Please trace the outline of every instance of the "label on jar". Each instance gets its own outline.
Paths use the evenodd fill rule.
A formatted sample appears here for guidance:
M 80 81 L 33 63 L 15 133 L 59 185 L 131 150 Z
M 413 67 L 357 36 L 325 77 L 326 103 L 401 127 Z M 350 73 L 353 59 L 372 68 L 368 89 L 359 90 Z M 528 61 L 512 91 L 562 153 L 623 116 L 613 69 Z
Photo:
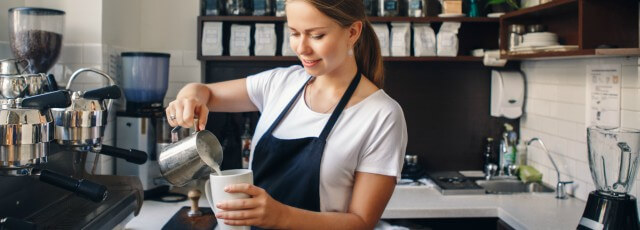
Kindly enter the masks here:
M 285 1 L 281 1 L 280 0 L 276 1 L 276 7 L 277 11 L 284 11 L 285 9 Z
M 384 3 L 384 9 L 386 10 L 393 11 L 397 10 L 398 6 L 398 1 L 396 0 L 386 0 Z
M 409 9 L 416 10 L 422 9 L 422 0 L 410 0 L 409 6 L 411 8 Z
M 266 0 L 254 0 L 253 2 L 254 10 L 263 10 L 263 12 L 266 8 Z

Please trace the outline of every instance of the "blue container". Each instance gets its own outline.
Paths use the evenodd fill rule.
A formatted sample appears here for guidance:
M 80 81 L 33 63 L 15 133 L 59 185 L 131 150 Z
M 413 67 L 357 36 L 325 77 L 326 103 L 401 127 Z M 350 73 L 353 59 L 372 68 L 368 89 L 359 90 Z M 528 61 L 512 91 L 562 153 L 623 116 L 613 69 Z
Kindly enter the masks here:
M 143 52 L 121 52 L 123 77 L 123 86 L 125 95 L 127 101 L 139 103 L 158 103 L 162 104 L 168 87 L 169 63 L 170 54 L 165 53 Z

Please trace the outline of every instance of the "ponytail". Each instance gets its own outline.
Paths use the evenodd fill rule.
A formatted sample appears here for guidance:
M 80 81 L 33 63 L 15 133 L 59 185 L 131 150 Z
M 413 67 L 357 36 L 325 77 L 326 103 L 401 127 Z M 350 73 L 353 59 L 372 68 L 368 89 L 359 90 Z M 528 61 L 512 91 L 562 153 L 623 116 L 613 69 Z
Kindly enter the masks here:
M 384 86 L 384 70 L 382 56 L 381 54 L 379 41 L 371 23 L 366 18 L 363 22 L 363 28 L 359 39 L 354 46 L 355 51 L 354 52 L 357 65 L 361 72 L 380 89 Z

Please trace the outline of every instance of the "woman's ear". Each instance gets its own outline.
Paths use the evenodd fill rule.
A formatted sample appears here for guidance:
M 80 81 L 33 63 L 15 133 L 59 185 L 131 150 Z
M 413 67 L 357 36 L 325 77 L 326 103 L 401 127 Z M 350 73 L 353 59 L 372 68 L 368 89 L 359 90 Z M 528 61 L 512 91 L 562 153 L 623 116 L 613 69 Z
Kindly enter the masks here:
M 354 21 L 356 22 L 352 23 L 349 29 L 349 40 L 352 47 L 355 43 L 356 43 L 360 36 L 362 31 L 363 26 L 363 22 L 361 21 Z

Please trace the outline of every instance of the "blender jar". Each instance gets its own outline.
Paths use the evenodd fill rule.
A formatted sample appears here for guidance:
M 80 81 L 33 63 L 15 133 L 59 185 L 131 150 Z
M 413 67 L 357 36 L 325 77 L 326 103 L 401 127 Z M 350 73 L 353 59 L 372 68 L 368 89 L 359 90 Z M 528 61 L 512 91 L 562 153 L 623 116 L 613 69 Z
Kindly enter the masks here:
M 56 62 L 59 56 L 62 44 L 65 12 L 58 10 L 42 8 L 21 7 L 9 9 L 9 23 L 10 45 L 15 58 L 27 60 L 29 64 L 27 71 L 32 74 L 37 73 L 46 73 Z
M 640 130 L 631 129 L 615 128 L 588 127 L 587 132 L 590 170 L 597 190 L 602 194 L 616 197 L 625 196 L 631 189 L 636 175 L 636 171 L 640 153 Z

